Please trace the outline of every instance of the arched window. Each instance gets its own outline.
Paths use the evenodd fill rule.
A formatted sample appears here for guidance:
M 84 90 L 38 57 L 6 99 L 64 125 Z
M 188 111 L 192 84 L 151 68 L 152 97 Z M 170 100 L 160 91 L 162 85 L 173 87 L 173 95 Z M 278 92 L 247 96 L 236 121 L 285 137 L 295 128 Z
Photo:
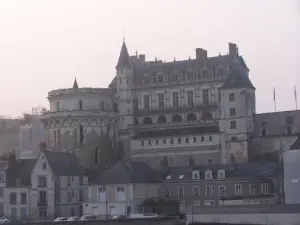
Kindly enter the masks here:
M 83 108 L 82 100 L 79 100 L 78 104 L 79 106 L 79 110 L 82 110 Z
M 79 130 L 80 134 L 79 133 L 80 137 L 80 143 L 83 143 L 84 141 L 84 133 L 83 126 L 80 126 Z
M 118 104 L 116 103 L 113 104 L 114 108 L 114 112 L 118 112 Z
M 264 137 L 266 136 L 267 132 L 266 128 L 262 128 L 261 131 L 261 136 Z
M 292 130 L 291 126 L 288 126 L 287 129 L 287 134 L 290 135 L 293 133 Z
M 139 123 L 138 119 L 135 118 L 134 122 L 135 120 L 135 124 L 139 124 Z
M 153 121 L 151 117 L 145 117 L 143 120 L 143 124 L 153 124 Z
M 197 116 L 193 113 L 191 113 L 187 115 L 187 121 L 196 121 L 197 120 Z
M 55 131 L 54 129 L 53 134 L 53 141 L 56 146 L 57 138 L 56 129 Z
M 163 76 L 161 75 L 158 76 L 158 81 L 159 83 L 163 83 Z
M 164 115 L 160 115 L 157 120 L 157 123 L 160 124 L 167 123 L 167 120 L 165 116 Z
M 172 122 L 181 122 L 182 120 L 182 118 L 180 114 L 176 114 L 172 116 Z
M 95 147 L 94 154 L 95 162 L 96 164 L 99 163 L 99 148 L 97 147 Z
M 204 111 L 206 112 L 203 112 L 202 116 L 202 120 L 212 120 L 212 114 L 210 112 Z

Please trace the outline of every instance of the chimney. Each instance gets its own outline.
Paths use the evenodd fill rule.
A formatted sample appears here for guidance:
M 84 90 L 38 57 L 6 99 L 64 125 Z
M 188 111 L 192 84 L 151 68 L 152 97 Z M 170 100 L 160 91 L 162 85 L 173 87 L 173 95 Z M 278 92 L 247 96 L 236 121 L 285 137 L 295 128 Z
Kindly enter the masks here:
M 229 43 L 229 55 L 232 56 L 238 56 L 238 49 L 237 45 L 233 43 Z
M 17 162 L 15 152 L 11 152 L 13 153 L 9 153 L 8 158 L 8 167 L 11 168 L 15 166 Z
M 146 58 L 145 54 L 140 54 L 139 56 L 139 60 L 144 63 L 145 63 L 145 56 Z
M 206 60 L 207 58 L 207 51 L 201 48 L 196 48 L 196 59 L 202 60 Z

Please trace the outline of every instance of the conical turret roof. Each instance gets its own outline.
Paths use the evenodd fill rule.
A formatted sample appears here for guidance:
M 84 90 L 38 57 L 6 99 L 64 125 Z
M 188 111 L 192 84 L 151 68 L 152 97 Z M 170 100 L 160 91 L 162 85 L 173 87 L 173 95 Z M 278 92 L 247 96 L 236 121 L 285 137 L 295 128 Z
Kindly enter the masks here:
M 123 42 L 120 54 L 117 65 L 116 64 L 116 68 L 131 68 L 130 58 L 129 55 L 125 41 L 123 41 Z
M 76 77 L 73 83 L 73 89 L 78 89 L 79 88 Z

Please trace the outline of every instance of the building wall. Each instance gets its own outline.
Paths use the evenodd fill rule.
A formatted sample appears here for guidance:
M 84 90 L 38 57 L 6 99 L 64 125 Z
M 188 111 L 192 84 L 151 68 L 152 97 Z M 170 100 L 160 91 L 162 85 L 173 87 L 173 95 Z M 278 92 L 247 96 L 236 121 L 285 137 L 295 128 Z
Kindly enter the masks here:
M 17 187 L 15 188 L 5 188 L 5 192 L 4 201 L 5 199 L 4 215 L 10 218 L 18 220 L 23 219 L 27 219 L 31 218 L 30 212 L 30 208 L 31 194 L 29 187 Z M 16 200 L 17 200 L 15 204 L 10 201 L 10 197 L 12 193 L 16 193 Z M 21 195 L 22 193 L 26 194 L 26 202 L 21 202 Z
M 26 125 L 20 126 L 20 158 L 36 157 L 39 155 L 40 149 L 40 143 L 46 141 L 45 131 L 43 126 L 40 122 L 39 119 L 36 118 L 32 120 L 32 124 L 28 124 Z
M 56 90 L 49 92 L 50 112 L 65 111 L 84 110 L 112 111 L 112 102 L 109 96 L 109 90 L 105 89 L 97 88 L 80 88 L 76 89 L 70 88 L 68 89 L 62 89 Z M 82 101 L 82 109 L 80 109 L 79 105 L 79 101 Z M 104 105 L 103 102 L 101 102 L 104 101 Z
M 284 152 L 283 155 L 284 180 L 284 187 L 285 203 L 288 204 L 300 204 L 300 195 L 298 191 L 300 187 L 300 167 L 299 163 L 300 159 L 300 154 L 299 150 L 289 150 L 291 151 Z
M 31 184 L 32 186 L 30 203 L 31 211 L 31 217 L 36 219 L 39 218 L 39 210 L 47 210 L 47 218 L 53 218 L 55 214 L 55 201 L 54 203 L 55 195 L 54 174 L 51 168 L 49 163 L 46 158 L 42 151 L 39 156 L 31 174 Z M 47 192 L 46 193 L 46 205 L 39 205 L 39 193 L 43 191 Z M 40 176 L 45 177 L 46 177 L 47 182 L 46 183 L 46 187 L 41 187 L 39 184 L 39 180 L 38 182 Z M 46 167 L 43 167 L 45 163 Z
M 196 207 L 207 207 L 210 201 L 213 205 L 211 207 L 223 205 L 230 204 L 228 201 L 224 202 L 220 202 L 218 201 L 224 197 L 229 198 L 231 197 L 256 195 L 258 196 L 263 195 L 262 185 L 264 184 L 268 185 L 268 193 L 275 196 L 264 199 L 260 197 L 254 198 L 251 200 L 258 200 L 258 203 L 254 204 L 273 204 L 275 199 L 276 193 L 276 182 L 271 177 L 269 181 L 262 179 L 248 179 L 242 178 L 233 180 L 234 179 L 202 180 L 198 181 L 194 180 L 190 182 L 186 181 L 185 183 L 170 183 L 164 182 L 161 187 L 160 192 L 162 197 L 176 200 L 180 202 L 183 208 L 192 204 Z M 225 186 L 225 191 L 224 196 L 219 192 L 221 186 Z M 211 195 L 207 196 L 206 191 L 206 187 L 211 187 Z M 236 186 L 240 186 L 241 190 L 241 194 L 235 193 Z M 253 185 L 255 193 L 250 192 L 250 185 Z M 183 196 L 180 196 L 179 189 L 183 189 Z M 198 197 L 195 194 L 194 188 L 197 188 L 198 192 Z M 235 202 L 231 204 L 247 204 L 243 203 Z M 166 189 L 170 195 L 166 197 Z
M 106 214 L 111 215 L 123 215 L 127 212 L 127 207 L 130 206 L 133 208 L 133 200 L 134 193 L 133 188 L 133 184 L 109 184 L 107 185 L 93 185 L 89 187 L 89 199 L 88 203 L 84 203 L 83 206 L 83 210 L 84 214 L 90 214 L 97 215 L 106 216 Z M 121 201 L 116 198 L 117 194 L 116 188 L 118 187 L 122 187 L 124 188 L 125 196 L 125 200 Z M 106 201 L 102 199 L 104 201 L 100 201 L 100 198 L 98 190 L 100 188 L 106 188 Z
M 168 157 L 168 162 L 170 166 L 188 166 L 189 162 L 190 156 L 194 157 L 195 164 L 199 165 L 203 165 L 211 163 L 216 164 L 220 163 L 221 155 L 220 147 L 213 149 L 208 149 L 210 148 L 204 149 L 198 147 L 194 148 L 189 148 L 185 150 L 179 148 L 177 152 L 173 149 L 168 150 L 170 151 L 157 152 L 159 151 L 154 151 L 150 153 L 134 154 L 132 157 L 133 161 L 139 161 L 148 163 L 152 168 L 157 169 L 160 167 L 160 163 L 162 159 L 166 156 Z
M 253 117 L 255 113 L 255 91 L 243 88 L 229 90 L 225 89 L 222 93 L 222 105 L 221 110 L 222 114 L 222 118 L 220 121 L 220 131 L 224 137 L 221 137 L 222 143 L 222 163 L 228 163 L 230 158 L 231 154 L 233 154 L 239 163 L 248 162 L 248 137 L 250 132 L 251 134 L 254 130 L 254 126 Z M 234 100 L 230 99 L 230 95 L 234 95 Z M 231 123 L 235 122 L 235 127 L 232 127 Z M 231 112 L 232 108 L 235 112 L 233 115 Z
M 81 211 L 82 206 L 82 202 L 84 202 L 88 200 L 88 181 L 87 177 L 84 177 L 82 185 L 80 182 L 80 177 L 78 176 L 66 177 L 68 176 L 61 176 L 56 178 L 57 180 L 58 178 L 56 189 L 56 211 L 57 215 L 70 217 L 71 216 L 79 216 L 83 213 Z
M 160 184 L 148 184 L 126 184 L 98 186 L 89 186 L 89 202 L 83 204 L 83 209 L 85 214 L 90 214 L 97 215 L 106 216 L 107 213 L 108 216 L 126 214 L 128 205 L 131 207 L 132 212 L 136 212 L 140 204 L 144 199 L 152 197 L 159 197 Z M 119 201 L 116 197 L 116 187 L 124 187 L 125 189 L 126 197 L 124 201 Z M 99 193 L 97 189 L 105 187 L 106 191 L 107 201 L 100 201 Z
M 6 202 L 5 193 L 6 177 L 6 171 L 5 173 L 6 165 L 5 168 L 1 168 L 0 171 L 0 216 L 1 214 L 4 215 L 5 213 L 5 206 Z
M 154 197 L 155 198 L 160 196 L 160 183 L 137 183 L 139 184 L 134 184 L 134 204 L 136 207 L 143 202 L 143 200 Z
M 143 151 L 147 150 L 149 151 L 165 149 L 169 149 L 184 148 L 203 147 L 212 146 L 214 147 L 219 145 L 220 144 L 219 139 L 219 135 L 217 134 L 207 134 L 201 135 L 197 134 L 193 135 L 184 135 L 184 134 L 178 137 L 164 137 L 150 138 L 152 137 L 141 139 L 135 140 L 131 140 L 131 150 L 134 151 Z M 165 140 L 165 145 L 164 143 Z
M 300 213 L 256 213 L 242 214 L 244 213 L 236 214 L 211 214 L 207 213 L 205 214 L 198 214 L 190 215 L 192 214 L 187 215 L 187 223 L 194 222 L 203 222 L 203 223 L 207 222 L 209 223 L 214 222 L 218 223 L 247 224 L 262 224 L 285 225 L 291 225 L 298 224 L 300 219 Z

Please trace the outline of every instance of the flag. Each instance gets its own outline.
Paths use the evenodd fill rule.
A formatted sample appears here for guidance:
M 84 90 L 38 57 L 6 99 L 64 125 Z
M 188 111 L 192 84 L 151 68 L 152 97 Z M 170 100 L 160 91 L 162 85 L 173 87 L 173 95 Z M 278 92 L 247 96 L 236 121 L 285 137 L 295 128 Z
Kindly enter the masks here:
M 276 99 L 275 92 L 275 86 L 273 89 L 273 101 L 277 100 Z
M 294 95 L 296 102 L 297 100 L 297 93 L 296 86 L 294 86 Z

